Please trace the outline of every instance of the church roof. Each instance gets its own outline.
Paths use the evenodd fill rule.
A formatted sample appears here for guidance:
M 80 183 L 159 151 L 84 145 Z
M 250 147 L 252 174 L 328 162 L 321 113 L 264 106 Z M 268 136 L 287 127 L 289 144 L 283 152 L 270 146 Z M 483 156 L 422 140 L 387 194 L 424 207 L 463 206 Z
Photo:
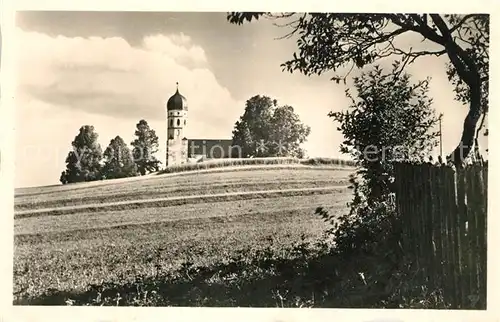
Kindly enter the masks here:
M 170 97 L 168 101 L 167 102 L 167 110 L 186 110 L 187 112 L 188 108 L 187 101 L 185 97 L 179 93 L 178 87 L 174 95 Z M 178 82 L 177 85 L 178 86 Z

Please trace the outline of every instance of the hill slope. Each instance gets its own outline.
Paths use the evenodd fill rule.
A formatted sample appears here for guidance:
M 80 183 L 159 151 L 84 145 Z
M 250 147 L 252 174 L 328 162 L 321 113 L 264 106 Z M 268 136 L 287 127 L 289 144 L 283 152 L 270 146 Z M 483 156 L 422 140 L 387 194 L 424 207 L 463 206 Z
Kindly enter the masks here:
M 303 236 L 315 238 L 326 226 L 313 213 L 315 208 L 321 206 L 339 212 L 345 211 L 345 204 L 350 198 L 347 179 L 353 169 L 347 168 L 291 165 L 284 166 L 245 167 L 208 171 L 169 174 L 125 180 L 16 190 L 15 200 L 15 253 L 14 268 L 15 298 L 20 304 L 44 293 L 50 288 L 60 290 L 83 291 L 91 284 L 107 281 L 121 282 L 144 276 L 172 271 L 187 261 L 204 264 L 222 261 L 236 251 L 248 249 L 254 250 L 271 245 L 278 250 Z

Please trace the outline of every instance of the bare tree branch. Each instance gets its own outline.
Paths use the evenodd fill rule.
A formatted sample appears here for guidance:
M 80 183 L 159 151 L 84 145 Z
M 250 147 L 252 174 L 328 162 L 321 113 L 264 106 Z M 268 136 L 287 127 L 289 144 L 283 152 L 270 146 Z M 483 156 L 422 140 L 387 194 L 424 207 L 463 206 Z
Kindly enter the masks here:
M 300 28 L 300 19 L 305 19 L 305 18 L 307 14 L 304 13 L 301 18 L 296 19 L 292 21 L 282 25 L 277 25 L 279 24 L 274 23 L 275 26 L 282 27 L 292 27 L 292 31 L 282 36 L 275 38 L 275 40 L 279 40 L 291 38 L 293 35 L 297 33 Z M 294 13 L 286 17 L 291 17 Z

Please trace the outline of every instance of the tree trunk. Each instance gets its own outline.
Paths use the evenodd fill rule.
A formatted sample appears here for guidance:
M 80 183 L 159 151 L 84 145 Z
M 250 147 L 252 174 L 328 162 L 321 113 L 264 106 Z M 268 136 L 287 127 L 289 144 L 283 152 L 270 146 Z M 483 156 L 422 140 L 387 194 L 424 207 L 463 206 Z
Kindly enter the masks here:
M 454 165 L 458 167 L 462 167 L 464 161 L 473 149 L 476 130 L 477 124 L 480 118 L 481 114 L 481 84 L 477 83 L 476 85 L 470 87 L 470 104 L 469 111 L 464 121 L 463 126 L 462 136 L 460 141 L 458 145 L 455 149 L 450 155 L 447 159 L 451 161 Z

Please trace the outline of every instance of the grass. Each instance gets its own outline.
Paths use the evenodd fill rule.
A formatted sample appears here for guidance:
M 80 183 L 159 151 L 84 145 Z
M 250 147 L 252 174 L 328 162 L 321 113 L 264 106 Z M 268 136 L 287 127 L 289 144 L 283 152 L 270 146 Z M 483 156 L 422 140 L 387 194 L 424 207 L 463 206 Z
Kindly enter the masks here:
M 271 158 L 255 158 L 217 159 L 196 163 L 191 163 L 174 166 L 170 166 L 159 172 L 162 173 L 172 173 L 196 170 L 205 169 L 221 168 L 228 167 L 246 165 L 322 165 L 332 165 L 346 167 L 354 167 L 355 163 L 351 160 L 347 160 L 331 158 L 313 158 L 303 159 L 287 157 L 275 157 Z
M 345 205 L 351 196 L 346 186 L 348 174 L 353 170 L 347 167 L 319 167 L 297 164 L 286 167 L 280 167 L 225 169 L 221 171 L 159 175 L 139 180 L 125 180 L 112 183 L 71 185 L 55 187 L 25 189 L 17 191 L 15 199 L 14 304 L 65 304 L 70 298 L 75 304 L 138 305 L 241 305 L 275 306 L 277 298 L 275 286 L 283 282 L 275 267 L 261 268 L 262 261 L 299 261 L 306 252 L 313 263 L 315 258 L 323 258 L 313 245 L 327 226 L 313 213 L 319 205 L 339 214 L 348 210 Z M 35 216 L 29 214 L 44 208 L 59 208 L 63 206 L 73 208 L 62 213 L 44 212 Z M 262 190 L 300 189 L 293 193 L 266 193 Z M 296 244 L 313 242 L 307 250 L 296 253 Z M 256 193 L 224 198 L 224 193 L 252 192 Z M 327 188 L 318 194 L 299 190 L 310 188 Z M 159 197 L 176 198 L 176 202 L 151 200 Z M 183 196 L 200 196 L 204 197 L 181 200 Z M 90 208 L 76 208 L 90 203 L 96 205 Z M 148 204 L 133 202 L 137 200 L 150 200 Z M 259 290 L 252 286 L 252 281 L 262 286 Z M 131 201 L 118 205 L 111 202 Z M 305 266 L 303 260 L 296 268 Z
M 125 200 L 154 198 L 160 196 L 182 196 L 200 194 L 200 192 L 215 193 L 241 191 L 256 191 L 266 189 L 276 189 L 300 187 L 318 187 L 328 185 L 332 182 L 336 184 L 347 184 L 347 175 L 353 172 L 352 168 L 305 166 L 292 165 L 285 167 L 268 165 L 264 167 L 252 168 L 246 166 L 240 167 L 183 172 L 168 174 L 161 174 L 141 179 L 129 180 L 110 180 L 95 182 L 45 187 L 19 189 L 15 194 L 15 211 L 44 208 L 56 206 L 67 206 Z

